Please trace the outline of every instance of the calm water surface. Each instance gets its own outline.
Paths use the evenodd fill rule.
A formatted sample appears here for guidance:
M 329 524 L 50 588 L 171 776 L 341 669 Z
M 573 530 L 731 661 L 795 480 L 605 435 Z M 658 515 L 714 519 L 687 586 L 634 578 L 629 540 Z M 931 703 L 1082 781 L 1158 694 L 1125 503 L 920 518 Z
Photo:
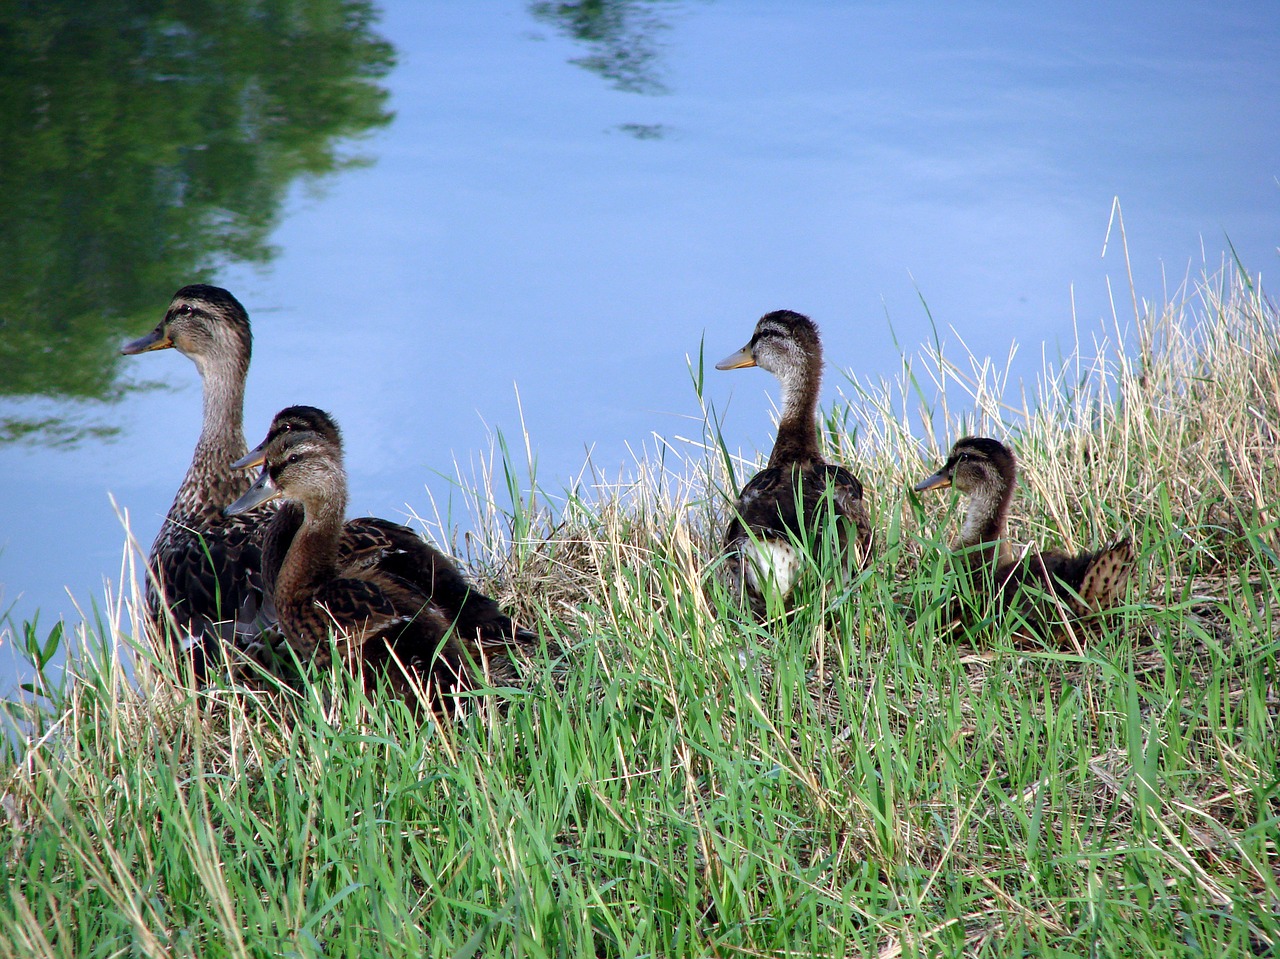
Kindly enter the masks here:
M 467 466 L 490 448 L 492 430 L 533 436 L 540 483 L 555 491 L 578 474 L 588 449 L 606 473 L 622 468 L 653 436 L 697 435 L 697 403 L 685 366 L 704 337 L 712 359 L 740 346 L 760 313 L 783 306 L 810 313 L 822 327 L 830 363 L 861 376 L 895 372 L 898 340 L 909 349 L 932 338 L 929 313 L 946 340 L 1003 358 L 1017 339 L 1030 375 L 1043 344 L 1070 346 L 1074 313 L 1086 331 L 1111 312 L 1107 281 L 1128 302 L 1125 263 L 1115 242 L 1101 255 L 1114 197 L 1122 204 L 1138 296 L 1153 301 L 1221 261 L 1229 239 L 1246 268 L 1269 278 L 1280 238 L 1280 29 L 1267 4 L 1149 3 L 1119 11 L 1034 13 L 1007 4 L 758 2 L 388 3 L 366 23 L 357 4 L 315 0 L 312 32 L 285 45 L 247 9 L 212 22 L 138 20 L 121 36 L 113 11 L 44 47 L 4 51 L 5 102 L 25 105 L 1 119 L 4 272 L 0 300 L 0 606 L 15 624 L 39 614 L 41 631 L 101 599 L 120 578 L 124 535 L 112 501 L 128 513 L 136 539 L 149 545 L 189 460 L 201 417 L 195 367 L 173 351 L 120 359 L 113 348 L 155 325 L 176 287 L 200 279 L 228 287 L 248 306 L 256 335 L 245 422 L 253 443 L 279 407 L 300 401 L 333 410 L 347 433 L 352 512 L 398 517 L 448 503 L 455 460 Z M 712 373 L 708 384 L 731 439 L 749 450 L 768 447 L 770 376 Z M 19 673 L 8 633 L 0 653 L 0 688 Z

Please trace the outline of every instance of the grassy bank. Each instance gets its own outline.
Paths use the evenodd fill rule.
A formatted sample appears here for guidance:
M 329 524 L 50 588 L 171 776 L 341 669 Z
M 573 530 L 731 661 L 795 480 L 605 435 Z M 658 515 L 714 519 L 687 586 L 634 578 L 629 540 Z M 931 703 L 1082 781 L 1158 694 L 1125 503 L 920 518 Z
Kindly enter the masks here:
M 39 956 L 904 955 L 1276 955 L 1280 947 L 1280 712 L 1276 430 L 1280 428 L 1280 316 L 1248 280 L 1232 273 L 1159 310 L 1136 305 L 1126 330 L 1099 331 L 1025 397 L 991 365 L 926 352 L 906 359 L 897 379 L 847 385 L 848 399 L 825 413 L 831 448 L 871 488 L 881 551 L 877 566 L 848 586 L 805 585 L 808 602 L 790 622 L 759 628 L 726 609 L 708 571 L 730 490 L 753 468 L 729 455 L 709 409 L 703 436 L 662 439 L 630 481 L 574 490 L 551 511 L 520 491 L 511 457 L 501 455 L 473 490 L 474 554 L 487 587 L 564 645 L 565 661 L 534 664 L 530 686 L 454 725 L 418 724 L 397 706 L 371 706 L 345 675 L 330 674 L 304 689 L 186 689 L 166 663 L 141 661 L 133 689 L 108 654 L 80 661 L 81 679 L 24 716 L 34 735 L 4 756 L 0 825 L 0 956 Z M 943 636 L 940 611 L 951 585 L 940 552 L 956 519 L 947 496 L 918 500 L 907 491 L 961 432 L 1013 436 L 1024 470 L 1012 521 L 1015 538 L 1085 548 L 1127 531 L 1142 557 L 1126 606 L 1095 624 L 1071 627 L 1061 645 L 1015 646 L 997 630 Z M 125 637 L 136 631 L 125 602 L 112 627 Z

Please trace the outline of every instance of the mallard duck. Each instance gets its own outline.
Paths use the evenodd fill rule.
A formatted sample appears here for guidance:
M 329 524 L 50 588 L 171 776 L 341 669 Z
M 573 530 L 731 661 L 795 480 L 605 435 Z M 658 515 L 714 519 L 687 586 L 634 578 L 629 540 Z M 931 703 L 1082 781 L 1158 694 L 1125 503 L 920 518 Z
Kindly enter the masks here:
M 995 602 L 1002 607 L 1028 585 L 1040 593 L 1051 595 L 1077 616 L 1114 606 L 1124 591 L 1134 565 L 1133 544 L 1127 537 L 1097 552 L 1070 555 L 1057 550 L 1031 551 L 1016 557 L 1006 537 L 1006 525 L 1017 477 L 1016 459 L 1009 448 L 992 438 L 966 437 L 955 443 L 944 466 L 914 487 L 919 492 L 954 486 L 967 500 L 964 521 L 954 546 L 975 588 L 992 591 Z M 1033 626 L 1043 618 L 1034 597 L 1026 593 L 1018 609 Z
M 283 635 L 298 655 L 322 666 L 329 661 L 331 633 L 343 643 L 337 651 L 346 662 L 362 667 L 367 682 L 375 683 L 384 677 L 405 699 L 416 700 L 414 685 L 392 661 L 393 655 L 429 690 L 434 705 L 440 705 L 442 695 L 474 687 L 473 664 L 483 663 L 504 680 L 514 674 L 508 654 L 511 645 L 534 634 L 510 628 L 491 645 L 479 626 L 469 635 L 453 627 L 454 615 L 416 583 L 387 569 L 388 557 L 342 563 L 347 485 L 336 428 L 330 433 L 284 428 L 261 447 L 262 471 L 252 488 L 226 510 L 233 515 L 278 497 L 301 507 L 301 522 L 292 511 L 276 514 L 267 549 L 268 559 L 283 547 L 283 560 L 275 576 L 273 595 Z
M 816 413 L 822 370 L 822 351 L 817 327 L 808 317 L 789 310 L 778 310 L 761 317 L 748 344 L 715 365 L 718 370 L 729 370 L 757 366 L 776 375 L 782 384 L 782 409 L 776 439 L 768 464 L 741 491 L 724 535 L 725 571 L 732 591 L 746 596 L 755 615 L 766 615 L 766 595 L 775 590 L 785 603 L 798 579 L 803 562 L 795 547 L 796 541 L 813 542 L 816 529 L 829 515 L 834 516 L 839 546 L 855 568 L 865 564 L 871 552 L 872 532 L 860 482 L 848 469 L 824 461 L 819 446 Z
M 242 416 L 244 389 L 251 353 L 251 333 L 245 308 L 225 289 L 196 283 L 177 290 L 160 324 L 152 332 L 121 347 L 126 356 L 173 347 L 195 363 L 203 382 L 203 426 L 189 467 L 150 551 L 147 596 L 150 616 L 162 635 L 171 614 L 177 644 L 191 646 L 198 677 L 203 678 L 207 661 L 227 641 L 247 646 L 274 618 L 262 585 L 260 543 L 264 517 L 274 512 L 274 505 L 249 514 L 228 517 L 222 508 L 245 492 L 253 482 L 252 475 L 231 465 L 246 453 Z
M 538 642 L 538 634 L 515 626 L 494 600 L 472 586 L 452 559 L 430 545 L 411 528 L 376 517 L 359 517 L 344 521 L 338 545 L 338 567 L 344 576 L 375 570 L 402 578 L 426 594 L 462 635 L 494 644 L 509 640 L 530 644 Z M 280 447 L 285 438 L 311 432 L 341 455 L 343 443 L 336 422 L 325 412 L 312 406 L 291 406 L 276 414 L 263 441 L 233 465 L 238 468 L 261 466 L 273 444 Z M 291 543 L 304 519 L 301 502 L 276 500 L 282 504 L 265 531 L 262 547 L 262 574 L 264 586 L 271 593 Z

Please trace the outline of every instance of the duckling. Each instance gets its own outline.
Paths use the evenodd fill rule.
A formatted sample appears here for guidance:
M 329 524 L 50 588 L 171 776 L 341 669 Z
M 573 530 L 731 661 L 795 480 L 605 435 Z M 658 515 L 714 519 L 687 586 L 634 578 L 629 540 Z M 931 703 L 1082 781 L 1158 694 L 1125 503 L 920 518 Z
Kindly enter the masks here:
M 191 649 L 198 679 L 202 680 L 211 656 L 223 653 L 223 643 L 247 645 L 275 619 L 261 581 L 261 535 L 265 519 L 274 511 L 274 505 L 246 515 L 227 517 L 222 508 L 248 490 L 253 476 L 230 465 L 246 452 L 242 424 L 244 387 L 250 360 L 252 340 L 247 313 L 241 303 L 225 289 L 196 283 L 177 290 L 160 324 L 152 332 L 121 347 L 125 356 L 173 347 L 195 363 L 203 383 L 203 423 L 190 465 L 150 551 L 147 601 L 149 616 L 161 634 L 171 615 L 177 644 Z
M 748 345 L 716 364 L 716 369 L 727 370 L 758 366 L 777 376 L 783 388 L 782 410 L 775 442 L 768 464 L 741 489 L 724 536 L 725 570 L 732 591 L 747 598 L 756 617 L 766 616 L 767 595 L 774 590 L 786 602 L 799 578 L 802 560 L 794 545 L 797 538 L 808 542 L 830 511 L 836 521 L 837 542 L 854 569 L 868 561 L 872 545 L 872 531 L 860 481 L 846 468 L 825 461 L 820 451 L 816 415 L 822 368 L 822 350 L 817 327 L 807 316 L 788 310 L 778 310 L 762 316 Z
M 442 696 L 474 687 L 473 665 L 483 661 L 504 678 L 514 673 L 506 653 L 512 639 L 506 636 L 503 649 L 494 649 L 452 628 L 451 616 L 415 583 L 374 563 L 343 566 L 341 560 L 347 489 L 340 444 L 320 433 L 290 429 L 273 438 L 262 453 L 263 469 L 254 486 L 226 510 L 233 515 L 280 496 L 301 506 L 301 521 L 295 526 L 291 513 L 283 514 L 276 544 L 268 546 L 268 555 L 288 540 L 283 560 L 275 576 L 273 594 L 281 629 L 293 650 L 320 666 L 329 663 L 331 632 L 341 640 L 340 657 L 363 668 L 365 681 L 371 685 L 383 680 L 408 701 L 417 702 L 415 686 L 392 662 L 393 655 L 421 680 L 435 706 L 442 705 Z
M 364 571 L 375 570 L 399 577 L 422 591 L 447 616 L 460 635 L 493 643 L 512 641 L 531 645 L 538 642 L 537 633 L 515 626 L 495 601 L 470 584 L 450 557 L 435 549 L 409 527 L 374 517 L 361 517 L 344 521 L 338 545 L 338 566 L 344 575 L 358 575 Z M 236 468 L 261 466 L 274 445 L 281 448 L 288 438 L 311 432 L 341 455 L 343 442 L 336 422 L 325 412 L 312 406 L 291 406 L 276 414 L 262 443 L 232 465 Z M 262 545 L 262 576 L 264 588 L 273 594 L 275 581 L 293 539 L 303 522 L 303 509 L 299 502 L 284 500 L 267 526 Z
M 1015 557 L 1004 532 L 1018 474 L 1013 451 L 995 439 L 968 436 L 955 443 L 943 468 L 913 487 L 919 492 L 955 486 L 967 500 L 965 518 L 954 548 L 963 555 L 965 570 L 982 573 L 977 587 L 992 591 L 998 606 L 1005 606 L 1024 586 L 1034 586 L 1055 597 L 1077 616 L 1112 607 L 1122 595 L 1133 569 L 1135 557 L 1132 543 L 1127 537 L 1095 553 L 1067 554 L 1058 550 L 1034 551 Z M 1025 600 L 1021 610 L 1033 624 L 1040 618 Z

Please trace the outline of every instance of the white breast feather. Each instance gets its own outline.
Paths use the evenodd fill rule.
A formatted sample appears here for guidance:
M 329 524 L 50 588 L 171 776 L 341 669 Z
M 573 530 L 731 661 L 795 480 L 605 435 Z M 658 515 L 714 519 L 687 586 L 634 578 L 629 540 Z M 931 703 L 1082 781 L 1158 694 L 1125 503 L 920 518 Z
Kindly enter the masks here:
M 789 594 L 797 581 L 801 567 L 800 557 L 791 544 L 784 540 L 766 539 L 744 543 L 742 549 L 746 565 L 746 575 L 750 588 L 762 595 L 775 591 L 783 598 Z

